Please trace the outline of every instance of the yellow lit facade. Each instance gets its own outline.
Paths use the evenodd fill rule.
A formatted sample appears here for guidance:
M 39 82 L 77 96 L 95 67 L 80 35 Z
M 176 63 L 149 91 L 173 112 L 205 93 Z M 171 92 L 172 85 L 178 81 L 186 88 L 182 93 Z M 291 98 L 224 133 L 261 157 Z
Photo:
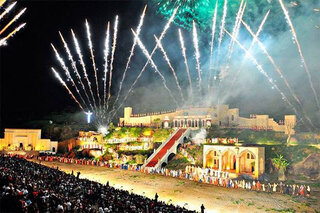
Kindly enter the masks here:
M 265 169 L 265 147 L 249 146 L 243 146 L 209 145 L 204 145 L 203 150 L 203 168 L 211 168 L 222 171 L 227 171 L 236 176 L 242 174 L 246 174 L 251 175 L 257 179 L 260 175 L 264 173 Z
M 54 141 L 52 141 L 49 139 L 41 139 L 41 130 L 39 129 L 5 129 L 4 138 L 0 139 L 0 150 L 3 151 L 17 151 L 21 150 L 30 151 L 46 151 L 57 152 L 58 142 Z

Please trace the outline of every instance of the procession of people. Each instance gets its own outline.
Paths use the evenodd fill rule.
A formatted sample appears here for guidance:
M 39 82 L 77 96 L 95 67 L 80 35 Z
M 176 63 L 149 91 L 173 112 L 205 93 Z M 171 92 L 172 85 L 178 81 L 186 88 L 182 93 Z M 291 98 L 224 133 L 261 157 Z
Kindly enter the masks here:
M 41 157 L 38 157 L 38 160 L 51 161 L 56 161 L 62 163 L 96 166 L 111 168 L 115 168 L 132 171 L 141 172 L 149 174 L 155 174 L 190 180 L 202 183 L 212 184 L 211 185 L 229 188 L 250 190 L 263 192 L 274 193 L 276 192 L 290 195 L 299 196 L 305 196 L 309 197 L 311 193 L 311 187 L 303 184 L 289 184 L 280 182 L 278 183 L 261 182 L 258 180 L 248 180 L 234 179 L 230 178 L 229 172 L 225 171 L 221 171 L 210 168 L 203 168 L 191 165 L 190 166 L 186 166 L 185 170 L 170 170 L 166 168 L 143 167 L 140 165 L 134 165 L 111 163 L 107 161 L 100 161 L 84 159 L 78 159 L 62 157 L 50 156 L 45 156 Z

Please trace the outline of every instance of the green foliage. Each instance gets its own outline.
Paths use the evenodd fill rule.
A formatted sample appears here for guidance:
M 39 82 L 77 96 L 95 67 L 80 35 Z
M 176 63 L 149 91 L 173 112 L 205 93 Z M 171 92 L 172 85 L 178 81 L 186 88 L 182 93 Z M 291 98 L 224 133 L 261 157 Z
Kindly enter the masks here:
M 173 131 L 172 129 L 155 129 L 154 131 L 153 138 L 154 142 L 162 142 L 166 140 Z
M 282 156 L 284 155 L 278 155 L 277 157 L 272 159 L 272 162 L 274 166 L 278 169 L 281 169 L 286 170 L 289 165 L 288 161 Z
M 168 165 L 165 167 L 169 169 L 173 169 L 175 170 L 180 169 L 184 170 L 186 166 L 190 164 L 186 157 L 182 156 L 184 155 L 178 154 L 170 161 L 169 161 Z
M 136 150 L 128 151 L 126 150 L 122 151 L 118 151 L 119 156 L 120 155 L 122 154 L 129 155 L 138 155 L 136 154 L 145 155 L 151 155 L 153 151 L 153 149 L 149 149 L 151 150 Z
M 284 144 L 286 141 L 287 136 L 283 133 L 281 133 L 273 131 L 257 131 L 245 129 L 244 130 L 240 129 L 225 128 L 221 128 L 217 126 L 212 126 L 208 131 L 207 138 L 212 138 L 217 137 L 221 138 L 234 137 L 240 139 L 238 140 L 242 142 L 245 144 L 263 144 L 267 145 Z
M 108 130 L 110 131 L 105 137 L 105 139 L 115 138 L 119 138 L 120 139 L 126 137 L 130 137 L 149 136 L 153 136 L 154 141 L 157 142 L 161 142 L 165 141 L 173 130 L 171 129 L 157 129 L 146 127 L 116 127 L 118 128 L 110 129 Z

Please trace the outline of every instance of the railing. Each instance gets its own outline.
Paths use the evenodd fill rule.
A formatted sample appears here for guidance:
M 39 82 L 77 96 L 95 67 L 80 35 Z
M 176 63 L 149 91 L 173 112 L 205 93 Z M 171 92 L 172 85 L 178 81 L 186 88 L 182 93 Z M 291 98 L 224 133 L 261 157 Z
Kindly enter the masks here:
M 185 136 L 189 135 L 191 130 L 188 128 L 179 138 L 179 139 L 175 141 L 175 142 L 171 148 L 167 150 L 166 154 L 160 159 L 158 161 L 156 165 L 155 164 L 155 168 L 158 168 L 165 160 L 166 162 L 167 157 L 172 153 L 178 154 L 177 153 L 177 147 L 180 142 L 181 144 L 181 139 L 182 141 Z
M 143 168 L 153 159 L 158 152 L 159 151 L 164 147 L 166 143 L 168 143 L 171 139 L 179 130 L 178 128 L 177 130 L 176 130 L 171 134 L 170 135 L 165 142 L 162 143 L 153 153 L 146 161 L 143 166 Z

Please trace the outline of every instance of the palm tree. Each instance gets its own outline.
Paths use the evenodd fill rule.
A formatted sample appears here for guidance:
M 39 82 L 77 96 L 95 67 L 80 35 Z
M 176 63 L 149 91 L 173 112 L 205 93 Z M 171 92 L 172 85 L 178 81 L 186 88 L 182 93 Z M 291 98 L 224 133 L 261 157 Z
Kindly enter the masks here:
M 277 157 L 272 159 L 272 162 L 275 167 L 278 171 L 278 180 L 281 181 L 285 181 L 286 179 L 285 172 L 289 164 L 289 162 L 282 156 L 284 155 L 277 155 Z

